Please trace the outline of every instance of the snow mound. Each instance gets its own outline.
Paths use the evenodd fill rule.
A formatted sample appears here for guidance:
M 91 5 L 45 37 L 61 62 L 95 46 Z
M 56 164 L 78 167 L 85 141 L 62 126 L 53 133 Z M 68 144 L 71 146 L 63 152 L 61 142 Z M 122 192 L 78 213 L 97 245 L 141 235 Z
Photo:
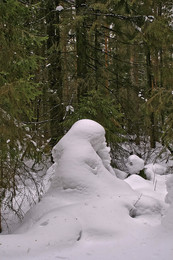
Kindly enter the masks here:
M 140 158 L 136 155 L 130 155 L 128 158 L 126 165 L 128 169 L 128 172 L 131 174 L 139 174 L 139 173 L 144 167 L 144 160 Z
M 133 210 L 132 208 L 131 213 L 130 211 L 132 217 L 138 217 L 146 215 L 162 215 L 163 207 L 162 203 L 158 200 L 153 198 L 154 197 L 146 196 L 142 196 L 142 194 L 141 194 L 135 204 Z
M 68 234 L 68 230 L 73 230 L 70 234 L 70 241 L 77 241 L 77 236 L 88 237 L 96 237 L 108 234 L 116 234 L 117 230 L 122 229 L 115 224 L 115 220 L 122 222 L 121 215 L 124 214 L 123 222 L 129 221 L 129 211 L 136 199 L 137 195 L 127 183 L 117 178 L 110 164 L 111 160 L 109 152 L 110 150 L 106 143 L 105 136 L 105 130 L 101 125 L 91 120 L 84 119 L 75 123 L 69 131 L 55 146 L 52 152 L 53 158 L 55 162 L 48 171 L 49 175 L 53 175 L 49 189 L 42 201 L 30 210 L 26 216 L 23 226 L 16 233 L 28 232 L 28 230 L 37 229 L 37 234 L 44 231 L 44 234 L 48 233 L 47 225 L 41 225 L 44 227 L 41 232 L 40 223 L 47 223 L 47 218 L 51 224 L 52 222 L 48 216 L 51 211 L 56 217 L 59 212 L 65 216 L 71 216 L 78 221 L 70 221 L 70 227 L 64 224 L 64 233 L 67 234 L 66 239 L 69 242 Z M 57 227 L 62 225 L 62 220 L 57 218 L 53 221 Z
M 147 164 L 144 169 L 145 171 L 145 173 L 147 177 L 147 179 L 152 180 L 155 178 L 155 174 L 161 175 L 165 175 L 167 170 L 168 169 L 164 166 L 157 163 L 153 164 L 153 163 L 151 164 Z
M 150 225 L 156 225 L 160 224 L 163 215 L 165 214 L 166 208 L 165 201 L 164 203 L 166 193 L 165 190 L 165 183 L 164 176 L 158 176 L 157 181 L 157 185 L 155 186 L 156 185 L 152 181 L 146 180 L 138 175 L 133 174 L 128 177 L 128 178 L 124 180 L 137 192 L 138 192 L 138 198 L 134 204 L 134 207 L 131 209 L 130 214 L 132 217 L 139 221 L 144 221 L 144 223 L 148 223 Z
M 109 155 L 110 149 L 106 144 L 105 135 L 105 131 L 103 127 L 99 124 L 91 120 L 85 119 L 76 122 L 65 136 L 54 147 L 52 152 L 55 163 L 54 168 L 55 174 L 49 192 L 56 192 L 57 188 L 65 190 L 69 190 L 69 189 L 80 192 L 81 195 L 85 195 L 94 194 L 98 196 L 105 194 L 105 195 L 119 193 L 127 192 L 131 188 L 123 182 L 117 178 L 110 164 L 111 160 L 110 153 Z

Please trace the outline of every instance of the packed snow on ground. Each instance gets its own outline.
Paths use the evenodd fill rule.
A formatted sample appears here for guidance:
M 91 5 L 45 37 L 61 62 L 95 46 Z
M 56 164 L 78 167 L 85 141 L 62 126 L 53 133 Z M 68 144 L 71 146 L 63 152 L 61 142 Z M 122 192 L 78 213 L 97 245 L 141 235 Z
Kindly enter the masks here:
M 141 259 L 172 260 L 173 254 L 173 179 L 171 175 L 158 175 L 156 172 L 152 173 L 153 169 L 149 164 L 148 168 L 151 172 L 153 177 L 149 180 L 145 180 L 138 175 L 133 174 L 123 180 L 117 177 L 110 164 L 111 159 L 109 153 L 109 149 L 106 144 L 104 128 L 96 122 L 89 120 L 80 120 L 74 124 L 67 134 L 64 136 L 54 148 L 52 153 L 55 163 L 48 169 L 48 175 L 52 177 L 50 186 L 47 192 L 40 202 L 31 208 L 26 215 L 22 225 L 13 234 L 3 235 L 0 236 L 0 259 L 5 260 L 13 259 L 14 260 L 50 260 L 59 259 L 82 260 L 90 259 L 93 260 L 124 260 L 128 259 L 135 260 Z M 138 171 L 145 165 L 134 156 L 130 159 L 136 159 L 131 163 L 129 162 L 131 174 Z M 125 172 L 123 176 L 128 176 Z

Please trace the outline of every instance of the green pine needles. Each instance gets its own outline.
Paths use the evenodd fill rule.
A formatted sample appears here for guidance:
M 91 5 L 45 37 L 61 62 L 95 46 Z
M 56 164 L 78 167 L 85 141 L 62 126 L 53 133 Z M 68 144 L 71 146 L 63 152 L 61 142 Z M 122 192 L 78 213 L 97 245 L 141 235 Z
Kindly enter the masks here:
M 74 112 L 70 111 L 68 113 L 66 120 L 64 121 L 64 125 L 65 129 L 66 129 L 73 125 L 74 122 L 81 119 L 90 119 L 94 120 L 99 123 L 105 128 L 107 140 L 108 142 L 113 144 L 114 143 L 120 142 L 120 140 L 122 140 L 121 134 L 122 136 L 123 131 L 122 122 L 123 118 L 123 114 L 122 114 L 120 105 L 117 105 L 114 98 L 107 92 L 108 93 L 102 93 L 98 91 L 93 90 L 88 92 L 85 96 L 81 97 L 79 102 L 76 108 L 74 108 Z

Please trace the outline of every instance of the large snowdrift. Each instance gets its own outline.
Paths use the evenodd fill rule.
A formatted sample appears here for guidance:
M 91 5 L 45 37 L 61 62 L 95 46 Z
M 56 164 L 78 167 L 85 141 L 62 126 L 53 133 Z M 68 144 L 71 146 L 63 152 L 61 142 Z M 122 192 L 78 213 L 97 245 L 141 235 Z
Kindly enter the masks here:
M 105 137 L 105 132 L 102 126 L 91 120 L 80 120 L 74 124 L 69 131 L 59 142 L 53 149 L 52 155 L 55 163 L 50 168 L 48 174 L 52 176 L 51 184 L 48 191 L 41 202 L 34 206 L 27 214 L 21 227 L 13 234 L 0 236 L 0 259 L 35 259 L 39 260 L 48 259 L 89 259 L 116 259 L 122 260 L 129 259 L 144 259 L 150 255 L 148 249 L 153 256 L 153 259 L 165 259 L 172 260 L 170 241 L 170 232 L 168 242 L 166 235 L 169 229 L 160 226 L 161 219 L 166 209 L 164 201 L 166 190 L 160 195 L 159 191 L 154 190 L 152 182 L 143 180 L 140 176 L 132 175 L 124 181 L 117 178 L 110 164 L 110 160 L 109 149 L 106 144 Z M 162 240 L 155 239 L 153 245 L 153 238 L 164 236 L 164 243 L 166 242 L 165 252 L 160 254 L 159 258 L 157 252 L 160 251 Z M 158 184 L 163 182 L 163 179 L 158 179 Z M 143 245 L 143 250 L 145 254 L 141 253 L 141 245 Z M 148 240 L 148 248 L 145 248 Z M 139 168 L 135 165 L 135 169 Z
M 72 190 L 83 196 L 91 197 L 96 196 L 109 196 L 109 195 L 133 193 L 131 188 L 122 181 L 116 178 L 113 170 L 110 165 L 111 159 L 109 153 L 110 149 L 107 147 L 105 139 L 105 132 L 103 127 L 94 121 L 84 119 L 86 120 L 81 120 L 75 123 L 70 130 L 53 149 L 53 158 L 55 162 L 54 168 L 55 170 L 55 175 L 49 191 L 49 193 L 56 193 L 57 189 Z

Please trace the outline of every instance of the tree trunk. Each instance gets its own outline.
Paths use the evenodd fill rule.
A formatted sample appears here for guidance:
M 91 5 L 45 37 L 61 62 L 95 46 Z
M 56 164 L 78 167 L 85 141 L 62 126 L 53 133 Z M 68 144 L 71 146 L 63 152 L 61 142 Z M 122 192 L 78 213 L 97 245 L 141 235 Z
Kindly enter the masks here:
M 80 97 L 86 94 L 88 90 L 87 85 L 86 79 L 87 71 L 87 46 L 86 42 L 87 40 L 86 33 L 85 22 L 83 21 L 84 22 L 80 22 L 76 29 L 76 39 L 77 59 L 77 72 L 78 88 L 78 92 L 77 94 L 78 98 L 78 102 L 80 98 Z M 84 0 L 76 0 L 76 12 L 77 16 L 82 16 L 83 12 L 83 8 L 85 8 L 86 1 Z
M 62 90 L 61 61 L 61 56 L 59 44 L 60 44 L 60 33 L 58 25 L 59 25 L 59 12 L 55 12 L 56 8 L 59 4 L 59 0 L 48 0 L 46 10 L 48 12 L 47 19 L 47 30 L 48 38 L 47 42 L 48 60 L 48 80 L 50 96 L 49 100 L 50 108 L 50 123 L 51 141 L 51 145 L 54 146 L 57 142 L 63 135 L 63 129 L 62 125 L 63 117 Z
M 148 46 L 146 46 L 146 57 L 147 73 L 147 80 L 149 92 L 150 98 L 152 93 L 154 87 L 153 83 L 151 67 L 151 57 L 150 50 Z M 149 116 L 150 118 L 150 142 L 151 148 L 155 148 L 156 146 L 156 134 L 155 117 L 154 112 L 152 111 Z
M 95 71 L 95 89 L 97 92 L 98 88 L 99 72 L 98 69 L 98 51 L 99 47 L 98 36 L 97 26 L 96 25 L 95 32 L 95 43 L 94 41 L 95 45 L 94 59 Z M 96 18 L 97 20 L 97 17 Z

